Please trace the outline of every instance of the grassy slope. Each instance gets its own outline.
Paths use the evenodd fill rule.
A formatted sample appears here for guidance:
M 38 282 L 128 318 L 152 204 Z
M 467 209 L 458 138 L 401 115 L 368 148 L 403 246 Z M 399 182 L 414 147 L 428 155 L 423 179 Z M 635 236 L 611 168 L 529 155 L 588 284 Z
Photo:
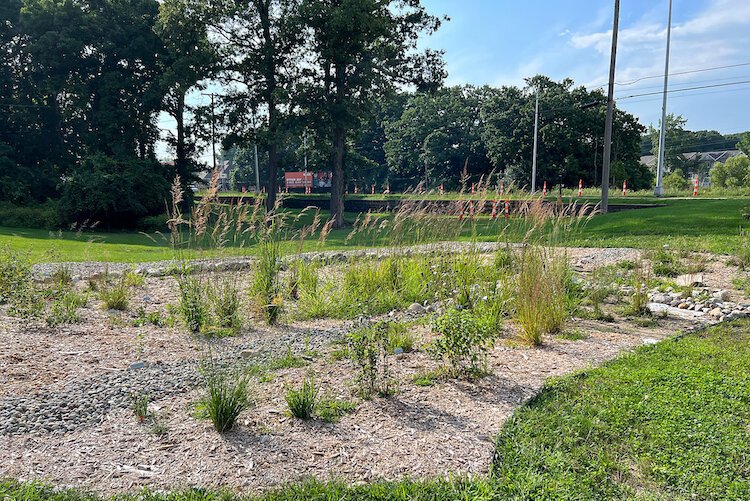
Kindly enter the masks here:
M 497 441 L 496 468 L 492 479 L 407 481 L 350 487 L 339 484 L 304 483 L 267 494 L 262 500 L 322 500 L 345 499 L 418 500 L 462 499 L 750 499 L 750 321 L 715 327 L 707 331 L 645 347 L 598 368 L 549 382 L 541 394 L 521 409 L 503 426 Z M 48 487 L 0 481 L 0 496 L 31 501 L 46 499 L 64 501 L 99 499 L 71 491 L 53 493 Z M 235 499 L 218 493 L 190 492 L 170 496 L 150 494 L 138 500 L 201 500 Z
M 741 218 L 740 209 L 750 204 L 749 199 L 734 199 L 665 199 L 666 207 L 627 211 L 595 217 L 568 242 L 573 245 L 611 247 L 655 247 L 668 243 L 673 245 L 678 244 L 690 249 L 732 254 L 740 243 L 739 227 L 750 229 L 750 221 Z M 117 262 L 140 262 L 170 259 L 173 255 L 162 235 L 147 236 L 140 233 L 88 233 L 78 234 L 71 232 L 52 233 L 42 230 L 32 230 L 0 227 L 0 247 L 7 245 L 13 248 L 28 251 L 34 261 L 56 260 L 69 261 L 91 260 Z M 507 231 L 507 238 L 512 241 L 521 238 L 522 232 L 513 221 L 507 230 L 503 221 L 493 222 L 486 218 L 478 218 L 476 232 L 480 240 L 497 240 L 502 232 Z M 353 246 L 346 239 L 349 229 L 331 232 L 325 244 L 325 249 L 339 249 Z M 615 198 L 612 202 L 653 203 L 654 198 Z M 382 241 L 359 241 L 359 246 L 388 243 Z M 317 242 L 305 242 L 305 250 L 317 249 Z M 470 238 L 471 230 L 467 225 L 464 234 L 465 239 Z M 223 253 L 238 254 L 241 249 L 231 249 Z M 349 214 L 348 219 L 353 221 L 357 215 Z M 194 251 L 189 256 L 198 257 L 198 253 Z

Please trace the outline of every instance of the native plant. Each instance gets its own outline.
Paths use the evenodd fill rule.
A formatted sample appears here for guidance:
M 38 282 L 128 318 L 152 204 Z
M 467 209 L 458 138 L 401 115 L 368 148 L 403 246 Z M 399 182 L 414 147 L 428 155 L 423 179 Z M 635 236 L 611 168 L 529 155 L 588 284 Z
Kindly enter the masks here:
M 186 274 L 182 274 L 177 279 L 179 291 L 179 302 L 178 306 L 181 319 L 189 331 L 194 334 L 202 332 L 209 322 L 209 310 L 205 284 L 200 277 Z
M 63 324 L 68 324 L 80 322 L 80 316 L 77 310 L 87 305 L 88 299 L 85 294 L 81 294 L 71 290 L 67 291 L 60 291 L 59 295 L 54 299 L 48 315 L 46 321 L 49 326 L 54 327 Z
M 129 308 L 130 294 L 128 286 L 126 285 L 124 275 L 118 279 L 110 281 L 105 281 L 105 283 L 100 289 L 98 294 L 100 299 L 103 303 L 104 309 L 124 311 Z
M 488 353 L 492 348 L 496 338 L 492 332 L 468 310 L 451 308 L 433 321 L 433 329 L 439 336 L 429 346 L 428 351 L 436 358 L 442 360 L 447 364 L 449 374 L 455 377 L 461 376 L 479 377 L 487 373 L 487 365 Z
M 374 393 L 383 396 L 389 396 L 395 393 L 397 388 L 396 382 L 390 372 L 388 362 L 388 322 L 379 322 L 373 324 L 365 323 L 348 335 L 349 347 L 349 355 L 358 371 L 355 381 L 359 387 L 359 392 L 362 398 L 371 398 Z
M 41 294 L 35 289 L 31 269 L 31 264 L 27 257 L 4 246 L 0 251 L 0 304 L 10 304 L 9 314 L 23 318 L 38 317 L 44 311 L 44 302 Z
M 316 405 L 318 393 L 319 389 L 315 385 L 314 377 L 310 376 L 304 380 L 299 389 L 289 388 L 287 389 L 285 398 L 289 408 L 290 413 L 295 417 L 305 420 L 312 418 Z
M 650 282 L 649 277 L 645 271 L 643 262 L 639 261 L 633 271 L 631 278 L 631 282 L 632 292 L 629 303 L 624 310 L 625 315 L 639 317 L 650 316 L 651 312 L 648 308 L 648 287 Z
M 225 369 L 214 367 L 204 369 L 206 395 L 203 403 L 206 413 L 211 420 L 216 431 L 223 433 L 229 431 L 234 427 L 236 420 L 240 413 L 249 407 L 248 381 L 245 376 L 235 374 Z

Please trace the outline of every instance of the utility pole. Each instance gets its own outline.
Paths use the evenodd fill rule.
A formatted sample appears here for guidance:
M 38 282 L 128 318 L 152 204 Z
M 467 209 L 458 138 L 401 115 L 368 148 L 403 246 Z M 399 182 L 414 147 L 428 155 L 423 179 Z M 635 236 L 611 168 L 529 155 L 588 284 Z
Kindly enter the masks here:
M 306 172 L 308 168 L 307 146 L 307 140 L 306 131 L 304 131 L 303 134 L 303 140 L 304 160 L 304 171 Z
M 610 65 L 608 91 L 608 98 L 605 125 L 604 144 L 604 151 L 602 171 L 602 189 L 600 210 L 602 214 L 608 213 L 609 182 L 610 164 L 612 137 L 612 126 L 614 110 L 614 92 L 617 42 L 619 22 L 619 8 L 620 4 L 619 0 L 615 0 L 614 5 L 614 16 Z
M 672 0 L 669 0 L 669 7 L 667 33 L 667 39 L 665 63 L 664 85 L 661 124 L 659 140 L 659 145 L 657 169 L 657 176 L 654 194 L 657 197 L 661 197 L 665 194 L 662 184 L 662 179 L 664 170 L 665 152 L 667 109 L 667 97 L 670 51 L 671 31 L 672 9 Z
M 536 192 L 537 163 L 538 130 L 539 114 L 539 91 L 538 86 L 535 93 L 535 122 L 534 129 L 533 148 L 532 171 L 532 179 L 531 188 L 532 194 Z

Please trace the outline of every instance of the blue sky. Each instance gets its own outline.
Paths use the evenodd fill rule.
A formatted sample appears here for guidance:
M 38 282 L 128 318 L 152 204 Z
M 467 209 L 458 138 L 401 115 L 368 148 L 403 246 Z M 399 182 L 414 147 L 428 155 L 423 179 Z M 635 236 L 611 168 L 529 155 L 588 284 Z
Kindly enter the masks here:
M 450 19 L 438 32 L 424 42 L 424 46 L 444 50 L 449 75 L 447 84 L 523 85 L 523 79 L 538 73 L 545 74 L 555 79 L 570 77 L 578 84 L 594 87 L 607 83 L 613 10 L 613 0 L 423 0 L 431 13 L 447 15 Z M 750 0 L 673 0 L 673 25 L 670 73 L 750 62 Z M 664 74 L 668 0 L 621 0 L 620 24 L 616 81 L 626 83 L 642 77 Z M 668 111 L 687 117 L 689 129 L 714 129 L 727 134 L 750 129 L 750 84 L 739 85 L 669 94 Z M 750 65 L 728 69 L 693 73 L 671 77 L 670 89 L 726 83 L 750 79 Z M 644 125 L 658 124 L 661 112 L 661 95 L 618 100 L 618 106 L 636 115 Z M 616 97 L 661 91 L 661 78 L 651 78 L 633 84 L 616 87 Z

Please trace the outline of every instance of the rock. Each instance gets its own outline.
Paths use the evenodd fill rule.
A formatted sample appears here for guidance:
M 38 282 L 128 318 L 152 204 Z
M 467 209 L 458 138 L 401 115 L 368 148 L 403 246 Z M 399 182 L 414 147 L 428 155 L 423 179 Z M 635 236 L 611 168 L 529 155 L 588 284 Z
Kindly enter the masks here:
M 712 294 L 712 297 L 721 301 L 728 301 L 730 297 L 730 295 L 729 291 L 725 290 L 718 290 Z
M 683 302 L 676 306 L 680 309 L 688 309 L 689 306 L 691 306 L 687 303 Z
M 715 308 L 711 310 L 710 310 L 709 314 L 711 317 L 718 318 L 722 316 L 723 314 L 722 310 L 719 308 Z
M 684 274 L 686 275 L 681 275 L 675 278 L 675 283 L 680 286 L 685 287 L 701 287 L 705 286 L 704 282 L 704 278 L 702 274 Z
M 415 314 L 424 314 L 426 311 L 424 307 L 419 303 L 415 303 L 417 302 L 411 304 L 408 308 L 408 312 Z
M 128 367 L 128 370 L 136 370 L 144 368 L 148 366 L 148 362 L 135 362 Z
M 658 343 L 659 341 L 655 339 L 651 338 L 644 338 L 643 337 L 642 342 L 644 345 L 654 345 Z

